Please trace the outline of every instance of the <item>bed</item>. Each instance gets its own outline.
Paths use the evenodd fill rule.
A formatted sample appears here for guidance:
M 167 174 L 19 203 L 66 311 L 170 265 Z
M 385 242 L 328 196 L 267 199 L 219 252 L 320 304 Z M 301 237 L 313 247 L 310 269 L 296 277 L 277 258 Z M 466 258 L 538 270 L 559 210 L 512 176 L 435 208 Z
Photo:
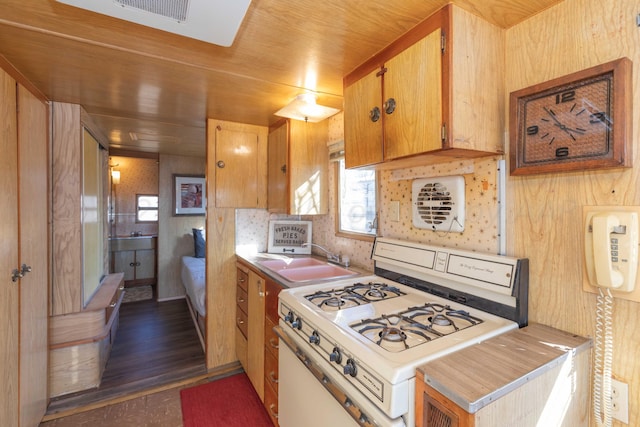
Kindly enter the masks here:
M 182 256 L 181 279 L 186 291 L 187 302 L 202 344 L 204 349 L 204 334 L 206 321 L 206 303 L 205 262 L 205 258 L 198 258 L 190 256 Z

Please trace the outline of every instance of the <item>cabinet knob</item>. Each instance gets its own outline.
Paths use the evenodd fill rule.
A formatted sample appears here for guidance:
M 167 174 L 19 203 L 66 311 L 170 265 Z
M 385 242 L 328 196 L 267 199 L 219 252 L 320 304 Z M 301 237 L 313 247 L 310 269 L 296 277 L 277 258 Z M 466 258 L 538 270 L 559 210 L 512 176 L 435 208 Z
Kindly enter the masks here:
M 380 114 L 380 110 L 377 106 L 372 109 L 371 109 L 369 113 L 369 117 L 372 122 L 376 122 L 380 119 L 381 113 Z
M 286 174 L 287 169 L 287 165 L 286 164 L 284 165 L 280 168 L 281 172 Z
M 221 160 L 216 163 L 216 164 L 218 168 L 224 168 L 225 166 L 225 162 Z
M 384 104 L 384 109 L 386 114 L 392 114 L 395 110 L 396 106 L 396 102 L 394 98 L 389 98 Z

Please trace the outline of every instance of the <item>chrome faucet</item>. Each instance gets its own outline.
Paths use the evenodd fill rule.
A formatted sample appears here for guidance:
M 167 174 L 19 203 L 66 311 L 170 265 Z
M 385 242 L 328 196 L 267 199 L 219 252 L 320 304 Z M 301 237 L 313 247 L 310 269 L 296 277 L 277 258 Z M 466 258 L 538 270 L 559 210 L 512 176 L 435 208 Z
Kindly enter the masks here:
M 330 251 L 322 246 L 317 244 L 311 243 L 303 243 L 302 246 L 305 247 L 309 246 L 316 247 L 325 252 L 327 259 L 329 262 L 345 266 L 345 267 L 349 267 L 350 261 L 348 257 L 344 257 L 340 254 L 335 254 Z

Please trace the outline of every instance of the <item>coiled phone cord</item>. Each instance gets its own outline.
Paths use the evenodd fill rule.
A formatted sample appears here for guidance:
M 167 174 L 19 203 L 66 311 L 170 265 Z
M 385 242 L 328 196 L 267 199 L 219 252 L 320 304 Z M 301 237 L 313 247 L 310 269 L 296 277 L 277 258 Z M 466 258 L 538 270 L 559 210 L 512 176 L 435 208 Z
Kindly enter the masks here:
M 599 288 L 599 293 L 597 297 L 596 312 L 595 357 L 595 367 L 593 381 L 593 400 L 594 418 L 598 427 L 611 427 L 612 423 L 612 413 L 611 380 L 613 353 L 613 331 L 612 324 L 613 298 L 609 289 L 603 290 L 603 288 Z

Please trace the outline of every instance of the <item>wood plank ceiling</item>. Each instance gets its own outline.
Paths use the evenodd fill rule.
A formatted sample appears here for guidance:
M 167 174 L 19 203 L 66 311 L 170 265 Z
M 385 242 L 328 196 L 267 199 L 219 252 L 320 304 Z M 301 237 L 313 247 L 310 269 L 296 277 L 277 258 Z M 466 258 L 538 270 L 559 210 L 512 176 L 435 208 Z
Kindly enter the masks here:
M 267 126 L 278 118 L 272 114 L 305 90 L 317 92 L 320 104 L 342 109 L 342 77 L 416 24 L 446 4 L 449 0 L 405 0 L 396 2 L 385 0 L 327 0 L 320 2 L 309 0 L 253 0 L 233 45 L 227 48 L 205 43 L 68 6 L 52 0 L 1 0 L 0 5 L 0 53 L 50 100 L 81 104 L 109 137 L 111 146 L 140 151 L 190 155 L 205 155 L 205 125 L 207 117 Z M 508 28 L 562 0 L 456 0 L 452 2 L 503 28 Z

